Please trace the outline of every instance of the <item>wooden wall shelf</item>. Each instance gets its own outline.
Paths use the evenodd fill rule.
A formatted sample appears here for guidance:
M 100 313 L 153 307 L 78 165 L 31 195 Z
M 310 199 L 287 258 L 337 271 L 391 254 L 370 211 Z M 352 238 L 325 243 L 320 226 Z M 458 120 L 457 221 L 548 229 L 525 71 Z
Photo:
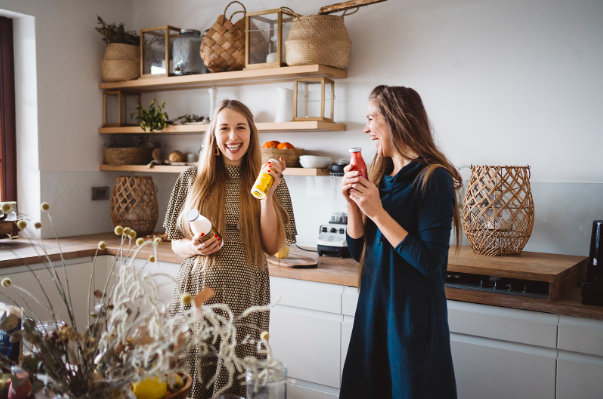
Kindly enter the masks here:
M 241 71 L 224 72 L 148 79 L 140 79 L 122 82 L 100 83 L 99 88 L 103 90 L 111 90 L 122 89 L 136 92 L 207 88 L 214 86 L 232 86 L 271 83 L 282 81 L 290 81 L 297 78 L 310 77 L 326 77 L 332 79 L 347 78 L 347 71 L 321 65 L 306 65 L 298 66 Z
M 297 122 L 275 123 L 257 123 L 256 125 L 260 132 L 319 132 L 342 131 L 346 131 L 346 125 L 337 123 L 316 121 L 299 121 Z M 209 129 L 209 125 L 172 125 L 158 132 L 150 133 L 149 131 L 145 132 L 138 126 L 110 127 L 101 127 L 97 130 L 99 134 L 163 134 L 174 135 L 197 134 L 204 133 Z
M 145 165 L 122 165 L 118 166 L 101 164 L 99 167 L 100 171 L 144 172 L 147 173 L 181 173 L 190 166 L 155 165 L 149 168 Z M 282 173 L 287 176 L 329 176 L 329 169 L 303 168 L 288 168 Z

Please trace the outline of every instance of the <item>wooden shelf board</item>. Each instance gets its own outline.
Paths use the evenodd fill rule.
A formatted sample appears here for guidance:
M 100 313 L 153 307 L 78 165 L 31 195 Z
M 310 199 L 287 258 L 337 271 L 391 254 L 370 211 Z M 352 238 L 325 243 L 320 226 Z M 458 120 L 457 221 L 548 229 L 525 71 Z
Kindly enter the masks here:
M 295 78 L 310 77 L 327 77 L 331 79 L 347 78 L 347 71 L 316 64 L 310 65 L 285 67 L 254 70 L 226 72 L 179 76 L 141 79 L 121 82 L 100 83 L 99 88 L 103 90 L 123 89 L 135 92 L 206 88 L 214 86 L 233 86 L 245 84 L 254 84 L 269 83 L 281 81 L 290 81 Z
M 316 121 L 299 121 L 297 122 L 275 123 L 257 123 L 256 126 L 260 132 L 315 132 L 342 131 L 346 131 L 346 125 L 337 123 Z M 210 125 L 171 125 L 162 130 L 152 133 L 148 131 L 144 132 L 139 126 L 109 127 L 99 127 L 98 134 L 165 134 L 172 135 L 199 134 L 207 131 Z
M 112 171 L 158 173 L 181 173 L 189 167 L 188 166 L 155 165 L 149 169 L 146 165 L 99 165 L 99 171 Z M 283 173 L 284 175 L 291 176 L 329 176 L 329 169 L 304 168 L 288 168 Z

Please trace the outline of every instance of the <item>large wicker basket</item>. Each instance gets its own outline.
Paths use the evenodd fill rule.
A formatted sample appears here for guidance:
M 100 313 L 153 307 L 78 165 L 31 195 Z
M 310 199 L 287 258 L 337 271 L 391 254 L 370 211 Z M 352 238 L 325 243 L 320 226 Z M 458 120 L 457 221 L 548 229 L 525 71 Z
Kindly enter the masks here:
M 106 45 L 105 55 L 101 63 L 102 75 L 105 82 L 113 82 L 137 79 L 140 75 L 140 46 L 116 43 Z
M 113 192 L 111 200 L 111 218 L 114 226 L 128 227 L 135 230 L 139 236 L 143 236 L 153 233 L 156 224 L 158 219 L 158 202 L 156 193 L 157 189 L 151 177 L 131 176 L 121 176 L 116 178 Z
M 209 71 L 216 72 L 242 70 L 245 65 L 245 19 L 244 17 L 234 24 L 231 21 L 234 15 L 240 12 L 246 13 L 245 7 L 238 1 L 233 1 L 226 6 L 224 14 L 219 16 L 217 20 L 203 38 L 200 49 L 201 58 Z M 227 9 L 234 3 L 239 3 L 245 11 L 238 11 L 234 13 L 227 20 L 226 15 Z
M 105 148 L 104 151 L 105 164 L 112 165 L 143 165 L 149 163 L 152 159 L 152 148 L 144 147 L 130 147 L 126 148 Z
M 344 16 L 318 15 L 302 16 L 283 6 L 283 12 L 294 16 L 289 36 L 285 42 L 286 52 L 286 61 L 289 66 L 316 64 L 331 66 L 336 68 L 343 69 L 349 65 L 351 44 L 344 22 Z
M 263 163 L 267 162 L 270 159 L 274 159 L 278 160 L 281 156 L 285 161 L 287 167 L 300 167 L 299 157 L 305 153 L 305 150 L 297 148 L 295 149 L 287 149 L 265 148 L 261 148 L 262 162 Z
M 493 256 L 519 255 L 530 238 L 534 223 L 534 205 L 530 185 L 530 168 L 519 166 L 471 166 L 471 176 L 468 185 L 463 207 L 463 227 L 472 250 L 478 254 Z

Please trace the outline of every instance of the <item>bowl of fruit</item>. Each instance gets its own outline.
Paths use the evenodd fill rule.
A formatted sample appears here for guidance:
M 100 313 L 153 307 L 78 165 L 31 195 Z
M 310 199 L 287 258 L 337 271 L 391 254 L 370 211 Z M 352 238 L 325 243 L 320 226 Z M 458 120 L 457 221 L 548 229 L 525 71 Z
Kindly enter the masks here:
M 276 159 L 278 160 L 282 157 L 286 162 L 287 167 L 300 167 L 299 157 L 304 154 L 304 149 L 295 148 L 293 145 L 287 142 L 272 141 L 268 141 L 261 147 L 262 163 L 266 162 L 270 159 Z
M 165 379 L 161 380 L 157 377 L 145 379 L 133 384 L 131 388 L 137 399 L 186 399 L 191 389 L 192 383 L 192 377 L 187 373 L 175 373 L 167 376 Z

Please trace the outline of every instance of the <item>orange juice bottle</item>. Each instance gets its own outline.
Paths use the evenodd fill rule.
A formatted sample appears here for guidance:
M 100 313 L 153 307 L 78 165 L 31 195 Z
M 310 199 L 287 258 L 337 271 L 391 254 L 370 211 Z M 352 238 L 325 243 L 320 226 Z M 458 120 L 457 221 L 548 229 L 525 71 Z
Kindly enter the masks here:
M 251 194 L 256 198 L 261 200 L 265 199 L 274 181 L 274 178 L 268 172 L 264 172 L 259 175 L 251 190 Z M 276 159 L 270 159 L 269 162 L 280 164 Z
M 361 147 L 353 147 L 348 150 L 351 154 L 351 158 L 350 163 L 352 166 L 351 170 L 358 171 L 362 174 L 360 175 L 366 179 L 367 179 L 367 168 L 365 163 L 361 154 Z

